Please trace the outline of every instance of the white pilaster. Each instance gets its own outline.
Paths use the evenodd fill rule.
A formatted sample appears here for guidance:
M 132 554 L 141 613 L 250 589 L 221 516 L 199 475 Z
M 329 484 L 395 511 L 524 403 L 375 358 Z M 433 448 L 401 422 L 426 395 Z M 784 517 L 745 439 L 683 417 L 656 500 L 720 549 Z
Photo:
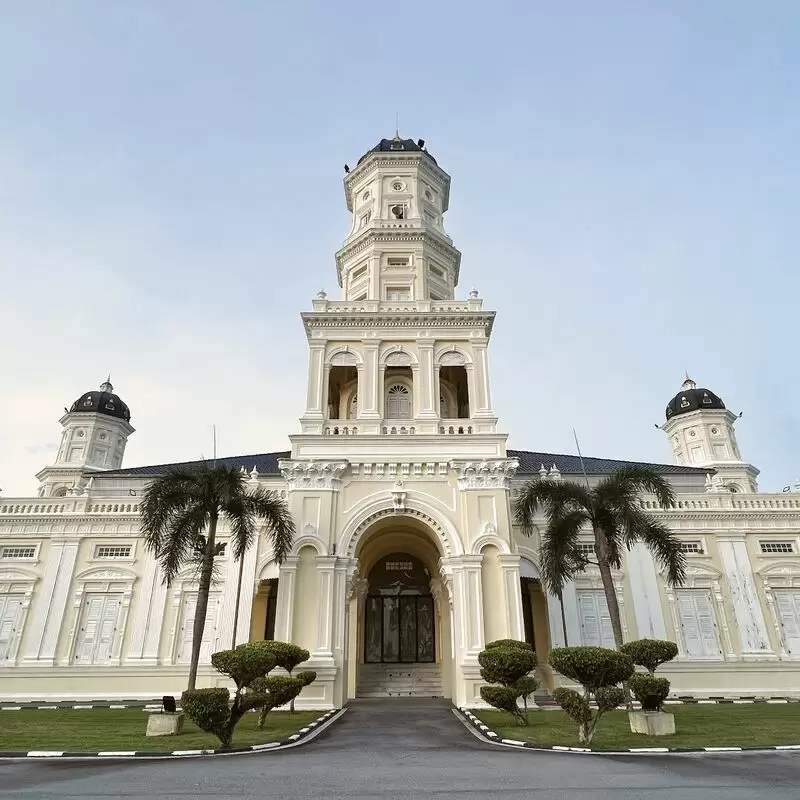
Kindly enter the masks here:
M 306 416 L 310 416 L 322 418 L 324 414 L 323 400 L 325 391 L 324 380 L 324 364 L 325 342 L 312 342 L 309 346 L 309 372 Z
M 256 581 L 256 569 L 258 550 L 256 542 L 245 554 L 242 581 L 239 613 L 236 634 L 236 645 L 248 642 L 250 637 L 252 610 L 254 598 Z
M 24 659 L 24 664 L 32 666 L 54 666 L 59 634 L 63 624 L 78 548 L 78 541 L 60 540 L 53 539 L 44 576 Z
M 284 562 L 280 567 L 278 586 L 275 631 L 276 640 L 291 642 L 296 577 L 299 560 L 296 556 L 286 558 Z
M 506 613 L 506 628 L 508 638 L 516 639 L 521 641 L 525 639 L 523 618 L 519 562 L 521 557 L 517 554 L 500 554 L 498 557 L 502 571 L 503 597 Z
M 334 577 L 337 558 L 328 556 L 317 556 L 316 560 L 318 587 L 317 644 L 313 654 L 314 658 L 324 658 L 333 659 L 333 615 L 340 612 L 334 601 Z
M 429 340 L 417 341 L 420 366 L 418 373 L 420 382 L 419 389 L 420 402 L 419 417 L 433 419 L 438 418 L 438 394 L 435 398 L 436 382 L 434 368 L 434 342 Z
M 717 536 L 716 540 L 722 560 L 730 593 L 740 639 L 742 659 L 762 658 L 773 659 L 777 657 L 770 644 L 766 624 L 755 584 L 752 567 L 748 554 L 745 540 L 743 535 Z
M 165 608 L 167 591 L 157 562 L 154 556 L 149 553 L 145 557 L 145 568 L 136 601 L 131 642 L 125 661 L 129 663 L 156 665 L 158 661 L 158 653 Z
M 666 639 L 667 635 L 660 599 L 660 595 L 655 566 L 653 559 L 645 545 L 639 542 L 632 548 L 627 557 L 629 567 L 627 573 L 629 577 L 636 621 L 638 638 Z
M 477 655 L 484 647 L 485 643 L 481 568 L 483 557 L 479 555 L 465 555 L 453 560 L 452 576 L 456 598 L 456 613 L 459 620 L 460 642 L 463 658 L 477 660 Z

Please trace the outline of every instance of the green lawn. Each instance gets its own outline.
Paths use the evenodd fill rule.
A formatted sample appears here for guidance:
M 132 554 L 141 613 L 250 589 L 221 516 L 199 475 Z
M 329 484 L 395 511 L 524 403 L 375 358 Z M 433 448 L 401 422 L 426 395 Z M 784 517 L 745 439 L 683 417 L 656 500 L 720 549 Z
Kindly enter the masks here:
M 84 710 L 36 710 L 0 711 L 0 751 L 43 750 L 96 752 L 101 751 L 142 750 L 165 751 L 192 749 L 215 749 L 220 747 L 217 737 L 202 732 L 186 717 L 183 732 L 180 736 L 145 737 L 148 713 L 140 709 L 116 710 L 100 709 Z M 236 728 L 232 746 L 238 747 L 284 740 L 319 717 L 321 711 L 299 711 L 295 713 L 273 711 L 268 716 L 265 728 L 261 732 L 257 727 L 258 713 L 247 713 Z
M 676 732 L 674 736 L 652 737 L 631 733 L 627 713 L 619 710 L 603 715 L 591 745 L 595 749 L 624 749 L 642 747 L 764 746 L 800 744 L 800 704 L 774 705 L 694 705 L 668 706 L 667 711 L 675 714 Z M 531 741 L 544 745 L 581 746 L 577 740 L 577 726 L 562 711 L 538 710 L 529 712 L 529 723 L 528 727 L 515 725 L 508 713 L 484 710 L 473 712 L 502 738 Z

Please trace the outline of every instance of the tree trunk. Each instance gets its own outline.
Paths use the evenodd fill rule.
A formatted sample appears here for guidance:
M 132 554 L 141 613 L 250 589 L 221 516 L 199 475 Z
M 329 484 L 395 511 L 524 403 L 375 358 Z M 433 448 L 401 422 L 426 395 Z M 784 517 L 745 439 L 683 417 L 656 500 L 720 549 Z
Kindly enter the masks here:
M 623 643 L 623 638 L 619 606 L 607 554 L 607 548 L 603 534 L 595 528 L 594 534 L 595 538 L 595 544 L 599 570 L 607 603 L 615 644 L 618 649 Z
M 620 611 L 610 566 L 608 560 L 605 538 L 601 532 L 595 529 L 594 533 L 598 565 L 606 599 L 616 648 L 619 649 L 623 643 L 623 638 Z M 633 703 L 630 689 L 626 680 L 623 684 L 626 706 L 629 711 L 633 710 Z
M 195 690 L 199 660 L 206 617 L 213 570 L 217 518 L 214 514 L 209 521 L 209 526 L 203 563 L 199 580 L 198 592 L 193 629 L 192 651 L 187 689 Z
M 564 638 L 564 646 L 569 647 L 566 618 L 562 592 L 558 592 L 558 597 L 560 608 L 561 620 Z
M 231 649 L 236 648 L 236 639 L 238 622 L 243 578 L 244 560 L 245 553 L 243 553 L 240 559 L 238 574 L 237 586 L 233 622 L 233 629 L 231 645 Z

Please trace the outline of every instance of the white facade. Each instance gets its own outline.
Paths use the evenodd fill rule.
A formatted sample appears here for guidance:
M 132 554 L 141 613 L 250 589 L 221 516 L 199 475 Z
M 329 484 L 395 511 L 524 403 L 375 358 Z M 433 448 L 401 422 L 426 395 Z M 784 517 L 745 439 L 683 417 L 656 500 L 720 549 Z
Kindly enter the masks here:
M 294 515 L 298 532 L 290 558 L 276 566 L 264 537 L 246 554 L 239 623 L 233 631 L 238 564 L 225 557 L 208 608 L 199 685 L 226 684 L 207 662 L 212 651 L 268 635 L 308 647 L 318 678 L 299 700 L 307 707 L 337 707 L 358 694 L 370 669 L 385 662 L 424 663 L 437 674 L 443 694 L 462 706 L 479 702 L 478 652 L 493 638 L 528 638 L 536 647 L 545 686 L 558 682 L 545 662 L 551 645 L 613 643 L 598 573 L 589 569 L 564 590 L 562 607 L 538 581 L 538 531 L 528 540 L 512 527 L 510 505 L 515 488 L 541 475 L 577 479 L 581 473 L 575 457 L 508 450 L 492 406 L 488 349 L 494 315 L 473 290 L 465 301 L 455 299 L 460 256 L 443 227 L 451 180 L 420 144 L 400 139 L 384 140 L 345 177 L 345 194 L 354 222 L 336 261 L 343 299 L 318 296 L 303 320 L 310 349 L 307 403 L 289 451 L 227 459 L 247 472 L 251 482 L 283 493 Z M 102 401 L 87 392 L 61 420 L 65 433 L 56 463 L 39 472 L 39 496 L 0 500 L 0 699 L 146 697 L 180 692 L 185 683 L 197 587 L 189 570 L 166 587 L 139 535 L 139 504 L 143 489 L 159 468 L 121 469 L 125 443 L 133 429 L 109 383 Z M 800 494 L 758 494 L 755 468 L 743 461 L 733 431 L 735 417 L 716 396 L 704 407 L 704 391 L 685 383 L 664 426 L 677 463 L 660 467 L 678 492 L 678 506 L 666 512 L 645 499 L 648 510 L 666 520 L 685 543 L 690 575 L 682 588 L 668 588 L 647 550 L 637 546 L 616 578 L 626 639 L 655 637 L 675 639 L 680 654 L 665 672 L 678 695 L 800 695 Z M 614 468 L 603 459 L 584 459 L 591 481 Z

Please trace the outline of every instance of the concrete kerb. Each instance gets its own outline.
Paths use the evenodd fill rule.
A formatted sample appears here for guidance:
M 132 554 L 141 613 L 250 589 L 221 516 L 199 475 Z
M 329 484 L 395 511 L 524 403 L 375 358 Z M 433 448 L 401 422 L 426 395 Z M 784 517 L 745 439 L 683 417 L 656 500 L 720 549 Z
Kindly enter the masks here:
M 723 752 L 773 752 L 800 751 L 800 744 L 795 745 L 724 747 L 677 748 L 663 747 L 648 747 L 613 750 L 603 750 L 586 747 L 573 747 L 554 745 L 543 745 L 526 741 L 502 738 L 466 708 L 453 709 L 453 712 L 470 731 L 480 740 L 497 746 L 515 749 L 590 755 L 651 755 L 716 754 Z
M 330 710 L 282 742 L 270 742 L 240 748 L 220 749 L 194 749 L 167 751 L 109 751 L 91 752 L 65 751 L 0 751 L 0 760 L 69 760 L 92 761 L 164 759 L 207 757 L 211 756 L 218 757 L 263 752 L 277 752 L 306 744 L 330 726 L 345 713 L 346 708 Z

